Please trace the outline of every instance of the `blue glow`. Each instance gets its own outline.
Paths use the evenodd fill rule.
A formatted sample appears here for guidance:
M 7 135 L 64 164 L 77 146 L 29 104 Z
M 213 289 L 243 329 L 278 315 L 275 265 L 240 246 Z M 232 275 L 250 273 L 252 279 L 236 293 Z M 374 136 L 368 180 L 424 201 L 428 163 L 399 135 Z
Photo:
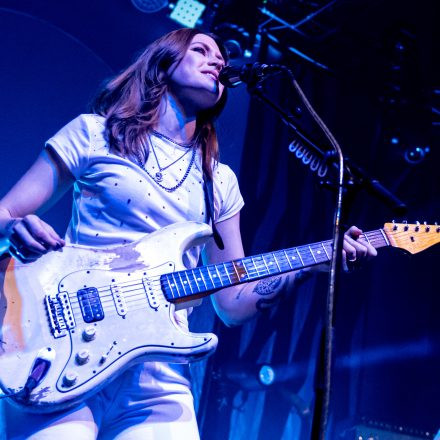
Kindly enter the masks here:
M 275 380 L 275 372 L 273 368 L 268 365 L 263 365 L 260 369 L 259 373 L 258 374 L 259 381 L 264 385 L 268 386 L 272 384 Z
M 395 137 L 392 137 L 390 140 L 391 144 L 394 144 L 395 145 L 399 143 L 399 138 Z
M 198 21 L 202 15 L 206 7 L 205 5 L 195 0 L 178 0 L 174 7 L 172 9 L 170 16 L 170 18 L 182 25 L 186 27 L 194 28 Z

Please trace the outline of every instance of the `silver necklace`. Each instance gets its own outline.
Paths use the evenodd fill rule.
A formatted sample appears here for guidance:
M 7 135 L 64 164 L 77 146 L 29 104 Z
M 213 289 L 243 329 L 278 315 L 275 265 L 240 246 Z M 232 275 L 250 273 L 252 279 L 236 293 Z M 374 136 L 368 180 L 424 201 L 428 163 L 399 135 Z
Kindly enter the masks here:
M 194 147 L 194 141 L 191 142 L 186 144 L 178 142 L 167 136 L 153 129 L 151 129 L 151 133 L 152 133 L 157 137 L 184 148 L 190 148 Z
M 187 155 L 190 150 L 185 151 L 184 153 L 171 163 L 164 167 L 161 167 L 156 153 L 153 144 L 150 138 L 150 141 L 151 149 L 154 155 L 159 171 L 155 173 L 155 177 L 154 177 L 157 182 L 161 182 L 163 179 L 163 171 L 164 171 L 179 161 L 185 156 Z
M 161 184 L 163 178 L 162 171 L 168 168 L 184 157 L 190 150 L 183 153 L 180 157 L 170 164 L 163 168 L 160 167 L 153 145 L 149 136 L 149 142 L 154 155 L 158 166 L 160 171 L 153 176 L 146 168 L 146 163 L 142 161 L 140 153 L 137 150 L 135 154 L 140 167 L 144 169 L 147 174 L 157 185 L 163 189 L 168 192 L 173 192 L 179 188 L 184 182 L 188 176 L 194 162 L 196 153 L 196 148 L 194 147 L 191 149 L 192 153 L 190 161 L 187 169 L 184 175 L 180 181 L 176 185 L 172 187 L 167 187 Z

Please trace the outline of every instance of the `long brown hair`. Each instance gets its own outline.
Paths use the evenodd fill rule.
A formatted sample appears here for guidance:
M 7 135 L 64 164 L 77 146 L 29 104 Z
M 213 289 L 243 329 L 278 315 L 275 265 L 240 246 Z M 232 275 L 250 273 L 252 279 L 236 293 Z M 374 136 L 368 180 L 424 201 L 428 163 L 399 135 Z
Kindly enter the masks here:
M 92 112 L 106 117 L 106 135 L 111 149 L 122 156 L 135 157 L 148 154 L 144 140 L 147 133 L 158 123 L 159 115 L 159 105 L 168 88 L 166 73 L 173 64 L 181 61 L 195 35 L 203 33 L 213 38 L 216 42 L 225 60 L 228 59 L 227 52 L 223 45 L 215 35 L 205 33 L 196 29 L 182 28 L 166 34 L 149 45 L 136 61 L 120 74 L 109 81 L 96 97 L 92 105 Z M 218 161 L 219 154 L 217 136 L 213 122 L 223 109 L 226 103 L 226 89 L 216 105 L 209 109 L 200 111 L 197 116 L 195 132 L 192 141 L 201 148 L 202 154 L 203 169 L 212 178 L 212 164 Z

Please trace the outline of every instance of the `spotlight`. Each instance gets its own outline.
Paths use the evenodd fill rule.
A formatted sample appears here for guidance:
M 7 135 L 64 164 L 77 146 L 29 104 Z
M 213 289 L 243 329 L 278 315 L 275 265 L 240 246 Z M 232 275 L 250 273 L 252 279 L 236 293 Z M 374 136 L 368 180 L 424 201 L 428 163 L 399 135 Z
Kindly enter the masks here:
M 276 379 L 276 377 L 275 370 L 269 365 L 262 365 L 258 373 L 258 378 L 261 384 L 267 386 L 269 386 L 273 384 Z
M 147 13 L 153 13 L 158 11 L 166 7 L 168 3 L 168 0 L 132 0 L 132 4 L 139 10 L 142 12 Z
M 418 146 L 414 146 L 406 149 L 404 153 L 404 159 L 410 164 L 418 164 L 422 162 L 430 152 L 430 147 L 428 146 L 424 147 Z
M 265 364 L 230 364 L 224 368 L 224 374 L 229 381 L 234 383 L 241 388 L 249 391 L 253 391 L 266 389 L 269 387 L 278 387 L 283 384 L 289 383 L 296 380 L 299 372 L 292 365 L 282 364 L 273 365 Z
M 169 17 L 180 24 L 185 27 L 194 28 L 198 22 L 202 15 L 206 7 L 206 5 L 195 0 L 179 0 L 175 3 L 170 3 L 170 7 L 172 11 Z

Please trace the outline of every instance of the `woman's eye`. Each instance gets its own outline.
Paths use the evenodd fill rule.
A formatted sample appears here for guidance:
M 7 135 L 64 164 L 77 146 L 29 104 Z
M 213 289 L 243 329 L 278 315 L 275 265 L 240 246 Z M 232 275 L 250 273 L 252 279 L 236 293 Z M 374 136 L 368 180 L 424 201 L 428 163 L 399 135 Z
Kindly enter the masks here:
M 205 54 L 206 52 L 204 48 L 202 47 L 194 47 L 193 50 L 200 53 Z

